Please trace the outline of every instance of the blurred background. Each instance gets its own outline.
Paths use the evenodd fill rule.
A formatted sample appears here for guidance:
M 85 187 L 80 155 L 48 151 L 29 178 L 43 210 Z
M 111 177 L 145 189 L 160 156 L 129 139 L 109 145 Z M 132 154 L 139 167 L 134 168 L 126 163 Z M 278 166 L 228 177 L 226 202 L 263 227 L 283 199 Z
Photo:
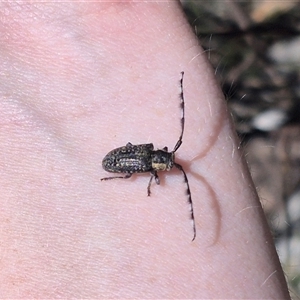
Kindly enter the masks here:
M 290 1 L 286 0 L 278 1 L 263 0 L 257 1 L 204 0 L 186 1 L 182 1 L 189 22 L 194 29 L 207 56 L 214 68 L 216 76 L 221 85 L 229 108 L 235 122 L 236 130 L 241 140 L 247 161 L 263 207 L 273 234 L 278 253 L 286 275 L 292 299 L 300 299 L 300 137 L 300 1 Z

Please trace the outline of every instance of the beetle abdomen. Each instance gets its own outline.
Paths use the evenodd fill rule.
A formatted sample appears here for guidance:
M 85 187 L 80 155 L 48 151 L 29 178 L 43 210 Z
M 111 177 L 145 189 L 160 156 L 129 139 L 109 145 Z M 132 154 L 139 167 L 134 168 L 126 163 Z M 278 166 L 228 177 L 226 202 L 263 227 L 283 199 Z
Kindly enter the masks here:
M 149 144 L 133 145 L 129 142 L 127 145 L 113 150 L 108 153 L 104 158 L 102 162 L 102 165 L 105 170 L 109 172 L 120 173 L 140 173 L 147 172 L 152 170 L 151 154 L 153 150 L 153 144 Z

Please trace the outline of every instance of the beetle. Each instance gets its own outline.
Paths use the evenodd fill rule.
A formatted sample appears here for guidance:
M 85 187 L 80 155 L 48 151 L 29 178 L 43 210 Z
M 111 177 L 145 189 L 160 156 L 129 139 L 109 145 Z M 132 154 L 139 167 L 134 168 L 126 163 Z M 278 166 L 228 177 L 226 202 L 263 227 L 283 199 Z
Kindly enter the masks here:
M 175 161 L 175 152 L 181 147 L 184 130 L 185 120 L 185 106 L 183 90 L 183 82 L 184 72 L 181 72 L 180 87 L 180 106 L 182 111 L 181 126 L 181 133 L 177 142 L 173 150 L 169 152 L 167 146 L 162 149 L 154 150 L 153 143 L 134 145 L 129 142 L 125 146 L 117 148 L 109 152 L 104 158 L 102 162 L 102 168 L 108 172 L 117 173 L 124 173 L 124 176 L 118 176 L 102 178 L 101 181 L 105 180 L 120 179 L 128 179 L 135 173 L 141 173 L 150 172 L 151 176 L 147 188 L 147 195 L 150 196 L 151 192 L 150 188 L 153 178 L 158 186 L 161 183 L 157 172 L 164 171 L 170 171 L 174 166 L 182 172 L 187 188 L 188 204 L 189 202 L 194 235 L 192 241 L 196 238 L 196 229 L 194 216 L 193 205 L 188 178 L 182 166 Z

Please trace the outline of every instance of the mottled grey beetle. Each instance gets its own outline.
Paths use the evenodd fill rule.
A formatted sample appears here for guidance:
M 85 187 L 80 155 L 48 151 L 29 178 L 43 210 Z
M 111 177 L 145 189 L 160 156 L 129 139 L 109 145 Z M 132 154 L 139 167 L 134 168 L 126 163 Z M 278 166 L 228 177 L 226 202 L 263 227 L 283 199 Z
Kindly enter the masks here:
M 182 166 L 175 162 L 175 152 L 178 150 L 182 143 L 185 121 L 185 107 L 183 91 L 183 80 L 184 72 L 181 72 L 180 86 L 181 90 L 180 95 L 180 105 L 182 110 L 181 127 L 181 134 L 172 152 L 169 152 L 167 147 L 155 151 L 152 143 L 148 144 L 133 145 L 129 142 L 124 146 L 110 151 L 104 158 L 102 162 L 102 166 L 106 171 L 114 173 L 124 173 L 126 176 L 119 176 L 103 178 L 100 180 L 108 180 L 120 178 L 123 179 L 127 179 L 131 177 L 133 173 L 141 173 L 150 172 L 151 176 L 147 189 L 148 197 L 151 193 L 150 188 L 153 177 L 157 185 L 161 183 L 157 171 L 170 171 L 174 166 L 182 172 L 187 186 L 188 201 L 190 205 L 190 210 L 194 234 L 192 241 L 196 238 L 196 231 L 193 208 L 193 204 L 187 176 Z

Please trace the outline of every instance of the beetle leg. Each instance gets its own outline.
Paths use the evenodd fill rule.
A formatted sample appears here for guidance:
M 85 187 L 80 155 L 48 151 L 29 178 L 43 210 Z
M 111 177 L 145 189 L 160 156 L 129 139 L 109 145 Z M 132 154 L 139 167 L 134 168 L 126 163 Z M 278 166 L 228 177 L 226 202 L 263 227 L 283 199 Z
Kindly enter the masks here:
M 158 175 L 156 170 L 155 172 L 154 170 L 153 176 L 154 174 L 155 181 L 157 185 L 160 185 L 160 180 Z
M 119 176 L 111 177 L 101 178 L 101 181 L 105 180 L 118 179 L 116 178 L 123 179 L 127 179 L 131 177 L 132 175 L 133 174 L 129 173 L 124 176 Z
M 148 184 L 147 191 L 147 195 L 150 196 L 151 192 L 150 188 L 152 180 L 153 180 L 154 175 L 151 173 L 151 176 Z
M 151 192 L 150 188 L 153 178 L 155 178 L 155 181 L 158 186 L 160 183 L 160 181 L 159 176 L 158 176 L 156 171 L 151 171 L 151 175 L 149 183 L 147 189 L 148 196 L 150 196 Z

